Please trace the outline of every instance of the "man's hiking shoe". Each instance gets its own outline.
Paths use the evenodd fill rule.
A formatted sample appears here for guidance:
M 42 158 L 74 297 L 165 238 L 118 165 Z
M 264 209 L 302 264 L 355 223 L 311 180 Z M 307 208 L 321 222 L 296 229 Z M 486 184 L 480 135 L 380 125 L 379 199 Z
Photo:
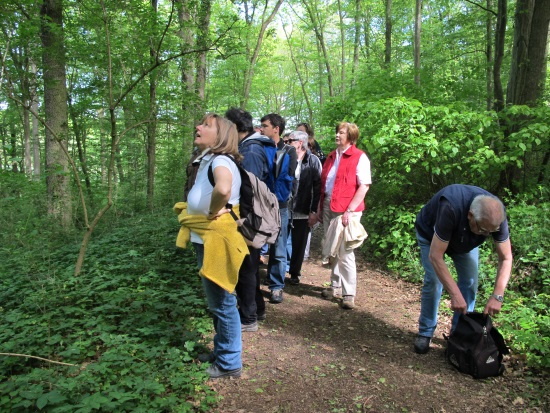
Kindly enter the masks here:
M 291 277 L 289 280 L 289 284 L 292 285 L 298 285 L 300 282 L 300 278 L 298 277 Z
M 255 320 L 255 322 L 248 324 L 241 324 L 241 331 L 244 332 L 254 332 L 258 331 L 258 324 Z
M 415 340 L 414 345 L 414 351 L 419 354 L 424 354 L 428 352 L 430 348 L 431 337 L 429 337 L 418 335 Z
M 197 358 L 201 363 L 208 362 L 208 363 L 212 363 L 215 361 L 215 357 L 214 352 L 209 352 L 211 353 L 203 353 L 199 354 Z
M 265 312 L 257 314 L 257 321 L 265 321 L 266 319 L 266 313 Z
M 281 290 L 274 290 L 271 292 L 270 301 L 271 303 L 275 304 L 282 303 L 283 301 L 283 291 Z
M 232 370 L 227 370 L 223 369 L 216 364 L 213 364 L 207 368 L 206 371 L 209 375 L 211 379 L 225 378 L 228 377 L 240 377 L 242 372 L 242 368 L 240 368 Z
M 321 292 L 322 297 L 327 299 L 331 299 L 333 298 L 337 299 L 342 297 L 342 288 L 340 287 L 335 287 L 337 288 L 332 288 L 326 289 Z
M 342 308 L 345 309 L 351 309 L 355 308 L 354 297 L 355 296 L 350 295 L 346 295 L 343 297 Z

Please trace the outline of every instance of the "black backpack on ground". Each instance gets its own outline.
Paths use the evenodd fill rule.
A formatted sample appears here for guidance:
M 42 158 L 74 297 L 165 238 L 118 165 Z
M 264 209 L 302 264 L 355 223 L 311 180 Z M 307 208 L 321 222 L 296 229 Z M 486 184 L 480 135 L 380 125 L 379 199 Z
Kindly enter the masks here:
M 491 316 L 480 313 L 474 312 L 473 313 L 461 314 L 456 327 L 449 337 L 445 336 L 447 343 L 447 347 L 445 354 L 448 361 L 455 368 L 464 373 L 469 374 L 478 379 L 500 375 L 504 372 L 505 367 L 502 363 L 503 355 L 510 353 L 502 336 L 492 324 Z

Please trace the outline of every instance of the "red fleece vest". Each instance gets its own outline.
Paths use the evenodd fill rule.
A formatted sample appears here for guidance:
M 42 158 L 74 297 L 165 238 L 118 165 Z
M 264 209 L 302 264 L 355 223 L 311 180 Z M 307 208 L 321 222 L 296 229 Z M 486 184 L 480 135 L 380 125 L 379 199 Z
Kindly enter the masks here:
M 330 207 L 333 212 L 342 213 L 346 211 L 358 187 L 356 171 L 360 156 L 364 153 L 353 145 L 344 152 L 341 159 L 336 173 L 336 177 L 331 197 Z M 320 202 L 322 207 L 324 201 L 327 176 L 335 161 L 336 157 L 336 151 L 332 151 L 329 155 L 324 163 L 321 178 L 321 197 Z M 363 199 L 358 207 L 353 212 L 363 211 L 366 207 Z

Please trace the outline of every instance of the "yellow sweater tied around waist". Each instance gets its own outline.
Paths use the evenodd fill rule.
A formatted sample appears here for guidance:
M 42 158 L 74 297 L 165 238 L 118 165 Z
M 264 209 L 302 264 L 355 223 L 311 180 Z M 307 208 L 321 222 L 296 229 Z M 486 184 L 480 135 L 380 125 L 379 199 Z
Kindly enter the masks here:
M 214 220 L 209 220 L 203 215 L 188 215 L 186 202 L 177 202 L 173 208 L 178 217 L 181 227 L 176 240 L 176 245 L 181 248 L 186 248 L 190 240 L 190 232 L 192 231 L 199 235 L 204 244 L 204 252 L 203 267 L 198 271 L 200 275 L 212 281 L 230 293 L 234 291 L 237 283 L 239 270 L 245 257 L 249 252 L 245 241 L 241 233 L 237 231 L 237 223 L 228 212 Z M 232 209 L 239 216 L 239 206 L 235 205 Z

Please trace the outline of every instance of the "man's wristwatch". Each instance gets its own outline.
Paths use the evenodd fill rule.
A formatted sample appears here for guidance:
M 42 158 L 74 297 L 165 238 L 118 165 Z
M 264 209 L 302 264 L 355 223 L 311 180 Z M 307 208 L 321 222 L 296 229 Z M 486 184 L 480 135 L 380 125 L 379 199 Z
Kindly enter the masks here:
M 491 297 L 495 299 L 501 303 L 503 303 L 504 299 L 504 296 L 502 295 L 492 294 Z

